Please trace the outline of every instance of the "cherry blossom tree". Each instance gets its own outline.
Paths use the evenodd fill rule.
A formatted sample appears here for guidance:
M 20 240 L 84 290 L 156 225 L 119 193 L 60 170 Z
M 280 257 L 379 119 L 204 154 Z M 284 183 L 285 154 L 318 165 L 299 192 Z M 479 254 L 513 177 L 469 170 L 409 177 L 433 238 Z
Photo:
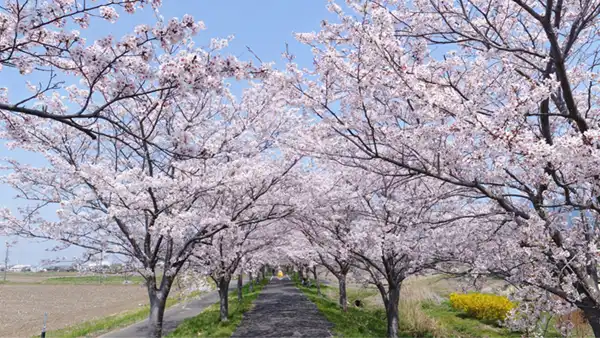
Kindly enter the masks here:
M 176 87 L 183 85 L 191 86 L 194 77 L 174 79 L 172 72 L 161 72 L 161 78 L 155 77 L 155 69 L 150 65 L 158 62 L 162 55 L 172 54 L 183 41 L 190 38 L 203 28 L 204 24 L 187 15 L 180 20 L 172 19 L 167 22 L 159 21 L 154 26 L 143 24 L 136 27 L 134 32 L 118 39 L 109 34 L 90 44 L 82 33 L 74 28 L 81 28 L 85 34 L 87 27 L 97 25 L 99 20 L 114 22 L 124 13 L 132 14 L 143 7 L 151 7 L 156 11 L 162 1 L 133 0 L 88 2 L 72 0 L 47 1 L 8 0 L 0 8 L 0 72 L 22 79 L 31 93 L 26 96 L 9 95 L 9 91 L 19 93 L 15 88 L 0 88 L 0 112 L 4 121 L 9 125 L 21 120 L 28 121 L 32 118 L 45 118 L 60 122 L 77 129 L 93 137 L 100 132 L 93 125 L 98 120 L 112 123 L 116 126 L 126 128 L 119 116 L 110 107 L 123 101 L 158 92 L 171 92 Z M 12 136 L 18 139 L 22 137 L 16 130 Z M 149 81 L 141 82 L 142 77 Z
M 7 145 L 41 153 L 50 165 L 42 167 L 33 167 L 9 159 L 6 169 L 12 172 L 3 179 L 20 193 L 16 196 L 30 202 L 17 216 L 4 209 L 2 226 L 14 235 L 58 240 L 65 246 L 73 245 L 86 249 L 89 257 L 104 253 L 130 257 L 141 265 L 140 273 L 145 279 L 150 301 L 149 336 L 160 337 L 165 305 L 173 280 L 198 245 L 209 244 L 212 237 L 220 231 L 239 224 L 238 216 L 251 223 L 261 216 L 251 213 L 256 204 L 278 181 L 277 177 L 267 177 L 274 169 L 287 168 L 284 163 L 296 162 L 273 149 L 282 126 L 281 118 L 276 114 L 282 104 L 279 96 L 273 94 L 264 86 L 251 82 L 239 100 L 230 93 L 226 79 L 233 76 L 252 80 L 249 64 L 231 57 L 221 58 L 213 51 L 189 48 L 181 49 L 175 56 L 163 55 L 158 66 L 148 72 L 161 78 L 180 83 L 186 90 L 158 91 L 120 101 L 107 109 L 120 118 L 118 127 L 110 121 L 99 119 L 95 126 L 98 136 L 95 140 L 66 125 L 20 115 L 11 117 L 11 122 L 3 132 L 3 138 L 18 140 Z M 244 183 L 262 171 L 264 175 L 264 186 L 248 186 Z M 39 212 L 49 208 L 57 209 L 59 219 L 55 221 L 43 218 Z M 236 209 L 221 208 L 234 195 L 240 199 L 232 202 Z M 143 77 L 130 79 L 133 83 L 146 84 L 149 80 Z M 277 205 L 268 205 L 273 213 L 279 213 Z
M 291 86 L 290 95 L 312 120 L 307 127 L 319 141 L 331 136 L 328 143 L 299 139 L 303 146 L 323 156 L 360 161 L 367 170 L 376 171 L 385 163 L 414 175 L 422 175 L 468 191 L 468 195 L 496 206 L 510 219 L 487 229 L 500 229 L 479 235 L 485 239 L 496 236 L 493 243 L 507 243 L 501 248 L 479 251 L 479 268 L 522 286 L 535 289 L 583 310 L 596 335 L 600 337 L 600 290 L 598 286 L 598 164 L 597 88 L 599 4 L 595 1 L 531 1 L 519 0 L 495 2 L 472 0 L 444 1 L 373 1 L 348 1 L 345 8 L 331 2 L 328 8 L 339 16 L 339 22 L 324 21 L 320 32 L 299 34 L 297 38 L 313 48 L 315 65 L 314 70 L 304 70 L 290 63 L 281 86 Z
M 277 260 L 278 253 L 280 245 L 285 245 L 285 242 L 281 244 L 281 237 L 279 241 L 280 243 L 278 247 L 278 245 L 273 244 L 266 247 L 259 251 L 255 252 L 251 255 L 245 257 L 244 266 L 244 271 L 248 273 L 249 291 L 254 292 L 254 285 L 260 282 L 266 278 L 266 273 L 267 265 Z
M 315 265 L 315 260 L 317 260 L 315 248 L 305 236 L 296 226 L 299 222 L 290 222 L 288 221 L 291 226 L 287 234 L 286 239 L 288 244 L 285 248 L 285 261 L 289 263 L 294 272 L 297 272 L 302 285 L 309 285 L 311 267 Z
M 363 169 L 320 160 L 310 175 L 314 177 L 305 181 L 318 187 L 313 190 L 314 196 L 297 198 L 298 204 L 303 205 L 309 200 L 313 202 L 311 206 L 299 209 L 290 222 L 297 224 L 296 231 L 304 233 L 310 245 L 303 257 L 306 262 L 314 254 L 321 258 L 324 265 L 338 264 L 329 268 L 339 276 L 341 306 L 345 306 L 345 278 L 351 265 L 363 271 L 367 282 L 377 286 L 386 309 L 388 337 L 397 337 L 399 321 L 398 307 L 402 283 L 409 277 L 435 267 L 442 257 L 449 257 L 447 252 L 436 252 L 437 237 L 445 237 L 448 228 L 475 214 L 463 212 L 463 208 L 456 209 L 456 189 L 449 191 L 436 181 L 422 177 L 416 177 L 401 170 L 394 172 L 384 170 L 387 174 L 368 173 Z M 383 169 L 392 170 L 390 165 Z
M 409 277 L 431 268 L 437 263 L 431 244 L 439 234 L 436 230 L 438 221 L 430 221 L 431 203 L 436 197 L 429 197 L 420 190 L 429 190 L 426 184 L 410 179 L 394 177 L 373 177 L 367 185 L 361 189 L 354 208 L 345 210 L 345 214 L 341 214 L 339 221 L 347 230 L 345 243 L 356 261 L 355 265 L 366 273 L 368 281 L 376 286 L 380 293 L 386 310 L 387 320 L 387 337 L 398 337 L 399 314 L 398 307 L 402 283 Z
M 346 313 L 348 304 L 346 288 L 347 276 L 351 268 L 353 260 L 351 252 L 347 246 L 349 242 L 349 229 L 343 217 L 347 215 L 346 211 L 353 207 L 352 192 L 352 185 L 347 184 L 342 178 L 335 178 L 335 172 L 330 171 L 321 163 L 319 167 L 308 172 L 305 180 L 304 191 L 297 195 L 294 215 L 287 220 L 294 226 L 292 237 L 305 237 L 306 241 L 295 238 L 297 250 L 296 256 L 302 257 L 308 261 L 316 261 L 334 275 L 338 279 L 339 297 L 339 304 Z M 317 276 L 313 277 L 317 280 Z
M 317 245 L 316 250 L 319 264 L 326 268 L 329 272 L 335 276 L 338 281 L 338 287 L 339 297 L 338 302 L 344 312 L 346 312 L 348 307 L 347 288 L 347 277 L 352 265 L 353 260 L 350 253 L 340 248 L 335 250 L 336 245 L 337 246 L 343 247 L 344 242 L 336 243 L 332 245 L 325 245 L 322 240 L 317 240 L 317 232 L 311 232 L 312 228 L 310 228 L 302 232 L 311 239 L 310 240 L 313 245 Z M 326 234 L 333 236 L 343 236 L 342 231 L 343 227 L 340 223 L 336 223 L 327 228 Z
M 284 230 L 279 225 L 279 220 L 289 215 L 292 210 L 291 204 L 285 201 L 291 197 L 285 193 L 286 183 L 286 176 L 298 161 L 293 161 L 286 166 L 280 164 L 273 166 L 271 171 L 265 169 L 254 172 L 254 178 L 244 177 L 243 188 L 234 190 L 230 196 L 221 196 L 214 202 L 214 206 L 230 216 L 233 225 L 213 236 L 210 241 L 210 245 L 198 247 L 194 250 L 192 262 L 194 269 L 213 279 L 219 292 L 220 302 L 220 322 L 228 321 L 228 299 L 230 282 L 235 273 L 239 274 L 238 297 L 241 302 L 242 274 L 246 266 L 246 261 L 266 250 L 273 246 L 277 246 Z

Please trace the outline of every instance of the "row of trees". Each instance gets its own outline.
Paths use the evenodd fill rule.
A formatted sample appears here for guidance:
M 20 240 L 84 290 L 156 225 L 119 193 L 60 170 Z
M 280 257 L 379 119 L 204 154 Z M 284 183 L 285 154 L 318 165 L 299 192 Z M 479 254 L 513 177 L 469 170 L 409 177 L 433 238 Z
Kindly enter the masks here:
M 345 312 L 348 305 L 346 285 L 349 272 L 361 282 L 374 285 L 379 291 L 386 309 L 389 336 L 397 337 L 399 320 L 398 306 L 402 284 L 408 277 L 443 269 L 443 263 L 451 261 L 460 253 L 454 244 L 461 241 L 460 231 L 464 230 L 463 221 L 486 216 L 478 213 L 467 205 L 459 206 L 460 201 L 454 196 L 458 191 L 449 190 L 438 182 L 422 177 L 366 173 L 360 168 L 347 168 L 335 162 L 318 162 L 319 169 L 309 173 L 306 181 L 319 187 L 306 192 L 303 199 L 298 199 L 294 214 L 285 219 L 294 231 L 293 237 L 305 242 L 292 251 L 298 261 L 323 267 L 339 280 L 339 304 Z
M 189 43 L 204 25 L 187 16 L 150 26 L 141 25 L 118 42 L 109 37 L 90 43 L 65 27 L 92 25 L 95 20 L 113 20 L 146 5 L 158 9 L 159 1 L 38 2 L 10 0 L 0 10 L 0 71 L 48 77 L 44 85 L 30 86 L 31 96 L 17 99 L 6 90 L 0 91 L 1 132 L 11 145 L 44 155 L 49 165 L 35 168 L 10 158 L 4 180 L 30 203 L 18 212 L 3 210 L 2 231 L 21 236 L 52 239 L 84 248 L 89 257 L 105 253 L 129 257 L 145 279 L 151 304 L 150 335 L 160 337 L 165 303 L 176 275 L 191 270 L 213 277 L 221 292 L 221 320 L 227 320 L 227 290 L 232 277 L 243 272 L 256 274 L 264 264 L 287 260 L 305 267 L 324 266 L 339 279 L 341 307 L 346 308 L 345 283 L 351 267 L 379 289 L 386 308 L 389 337 L 397 336 L 399 299 L 402 282 L 412 275 L 433 271 L 500 278 L 516 286 L 519 314 L 508 320 L 513 327 L 531 329 L 543 313 L 562 313 L 579 307 L 584 313 L 596 335 L 600 337 L 600 290 L 598 286 L 599 139 L 597 91 L 599 2 L 594 0 L 498 1 L 467 0 L 447 1 L 367 0 L 327 5 L 339 20 L 322 22 L 321 31 L 296 35 L 315 55 L 312 69 L 294 64 L 292 54 L 284 71 L 223 55 L 224 41 L 216 40 L 206 50 Z M 247 84 L 241 95 L 234 96 L 228 87 L 233 80 Z M 41 217 L 46 208 L 57 209 L 57 220 Z M 62 82 L 74 76 L 82 80 L 66 87 Z
M 2 137 L 8 140 L 7 147 L 23 149 L 43 155 L 48 165 L 34 167 L 13 159 L 7 160 L 3 168 L 10 171 L 2 180 L 18 192 L 17 198 L 28 200 L 27 206 L 17 211 L 3 210 L 3 231 L 8 234 L 31 238 L 53 239 L 60 243 L 59 248 L 73 245 L 85 249 L 85 260 L 104 254 L 120 256 L 145 278 L 150 303 L 149 336 L 160 337 L 166 301 L 177 276 L 186 271 L 197 271 L 214 278 L 221 292 L 222 320 L 227 320 L 227 291 L 232 275 L 241 268 L 255 273 L 262 264 L 260 257 L 276 239 L 270 230 L 274 221 L 286 216 L 291 212 L 284 190 L 289 183 L 287 177 L 300 159 L 278 151 L 277 144 L 288 126 L 279 114 L 283 103 L 280 95 L 273 96 L 265 85 L 253 83 L 266 70 L 218 53 L 224 42 L 216 39 L 210 49 L 195 48 L 189 41 L 204 26 L 189 16 L 150 26 L 143 24 L 119 41 L 107 37 L 89 44 L 75 31 L 66 29 L 76 24 L 85 29 L 97 19 L 116 20 L 119 15 L 151 5 L 156 9 L 159 2 L 125 0 L 97 2 L 61 1 L 46 2 L 8 1 L 0 10 L 0 63 L 4 66 L 17 68 L 25 80 L 48 75 L 47 84 L 30 87 L 31 97 L 10 100 L 9 89 L 4 90 L 0 105 L 2 116 Z M 232 78 L 251 82 L 239 98 L 230 92 L 227 80 Z M 50 219 L 43 217 L 47 209 L 56 210 L 58 217 Z M 63 80 L 74 76 L 82 80 L 65 87 Z
M 499 2 L 459 0 L 410 2 L 388 1 L 349 2 L 345 8 L 332 4 L 329 8 L 340 16 L 337 23 L 324 22 L 321 32 L 298 35 L 300 40 L 313 48 L 316 66 L 312 69 L 291 68 L 286 83 L 311 122 L 305 126 L 318 137 L 304 140 L 305 146 L 321 156 L 395 180 L 406 177 L 434 182 L 433 192 L 440 197 L 453 196 L 460 214 L 451 218 L 440 217 L 445 224 L 442 237 L 431 243 L 460 248 L 450 258 L 472 274 L 489 274 L 519 286 L 518 299 L 536 303 L 520 310 L 534 317 L 546 311 L 559 313 L 576 307 L 584 312 L 596 335 L 600 337 L 600 311 L 598 279 L 598 169 L 597 80 L 598 64 L 597 27 L 600 4 L 596 1 L 513 1 Z M 439 203 L 435 201 L 428 213 L 410 221 L 418 223 L 436 213 Z M 464 220 L 458 229 L 451 226 L 458 217 Z

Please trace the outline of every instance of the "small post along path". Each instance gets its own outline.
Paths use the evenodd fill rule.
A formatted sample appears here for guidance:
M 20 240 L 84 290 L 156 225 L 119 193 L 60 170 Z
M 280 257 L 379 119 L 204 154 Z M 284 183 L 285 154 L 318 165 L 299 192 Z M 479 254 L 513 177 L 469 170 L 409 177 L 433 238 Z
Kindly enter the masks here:
M 330 330 L 332 326 L 317 309 L 316 305 L 309 300 L 294 284 L 289 277 L 284 275 L 280 272 L 277 277 L 273 276 L 269 284 L 264 288 L 254 303 L 254 307 L 244 315 L 242 322 L 232 336 L 232 338 L 261 337 L 332 337 Z

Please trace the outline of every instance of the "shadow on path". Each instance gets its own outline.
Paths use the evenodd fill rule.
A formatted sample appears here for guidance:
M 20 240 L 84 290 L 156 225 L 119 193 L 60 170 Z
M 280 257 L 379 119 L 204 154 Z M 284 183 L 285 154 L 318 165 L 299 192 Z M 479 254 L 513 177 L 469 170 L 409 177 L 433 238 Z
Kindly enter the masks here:
M 289 280 L 279 280 L 274 278 L 262 291 L 254 303 L 254 307 L 244 315 L 243 320 L 231 338 L 254 337 L 331 337 L 330 329 L 334 326 L 322 316 L 315 305 L 299 290 L 295 287 L 293 282 Z

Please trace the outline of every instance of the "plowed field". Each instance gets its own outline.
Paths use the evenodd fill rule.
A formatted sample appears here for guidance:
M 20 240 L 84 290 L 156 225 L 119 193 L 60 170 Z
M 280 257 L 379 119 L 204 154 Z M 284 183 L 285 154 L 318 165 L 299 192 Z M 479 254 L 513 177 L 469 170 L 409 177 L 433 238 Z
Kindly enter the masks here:
M 40 333 L 43 325 L 44 312 L 48 312 L 48 319 L 47 330 L 55 330 L 86 321 L 137 308 L 142 304 L 146 304 L 148 300 L 146 289 L 139 285 L 54 285 L 32 284 L 12 284 L 0 284 L 0 337 L 29 337 Z

